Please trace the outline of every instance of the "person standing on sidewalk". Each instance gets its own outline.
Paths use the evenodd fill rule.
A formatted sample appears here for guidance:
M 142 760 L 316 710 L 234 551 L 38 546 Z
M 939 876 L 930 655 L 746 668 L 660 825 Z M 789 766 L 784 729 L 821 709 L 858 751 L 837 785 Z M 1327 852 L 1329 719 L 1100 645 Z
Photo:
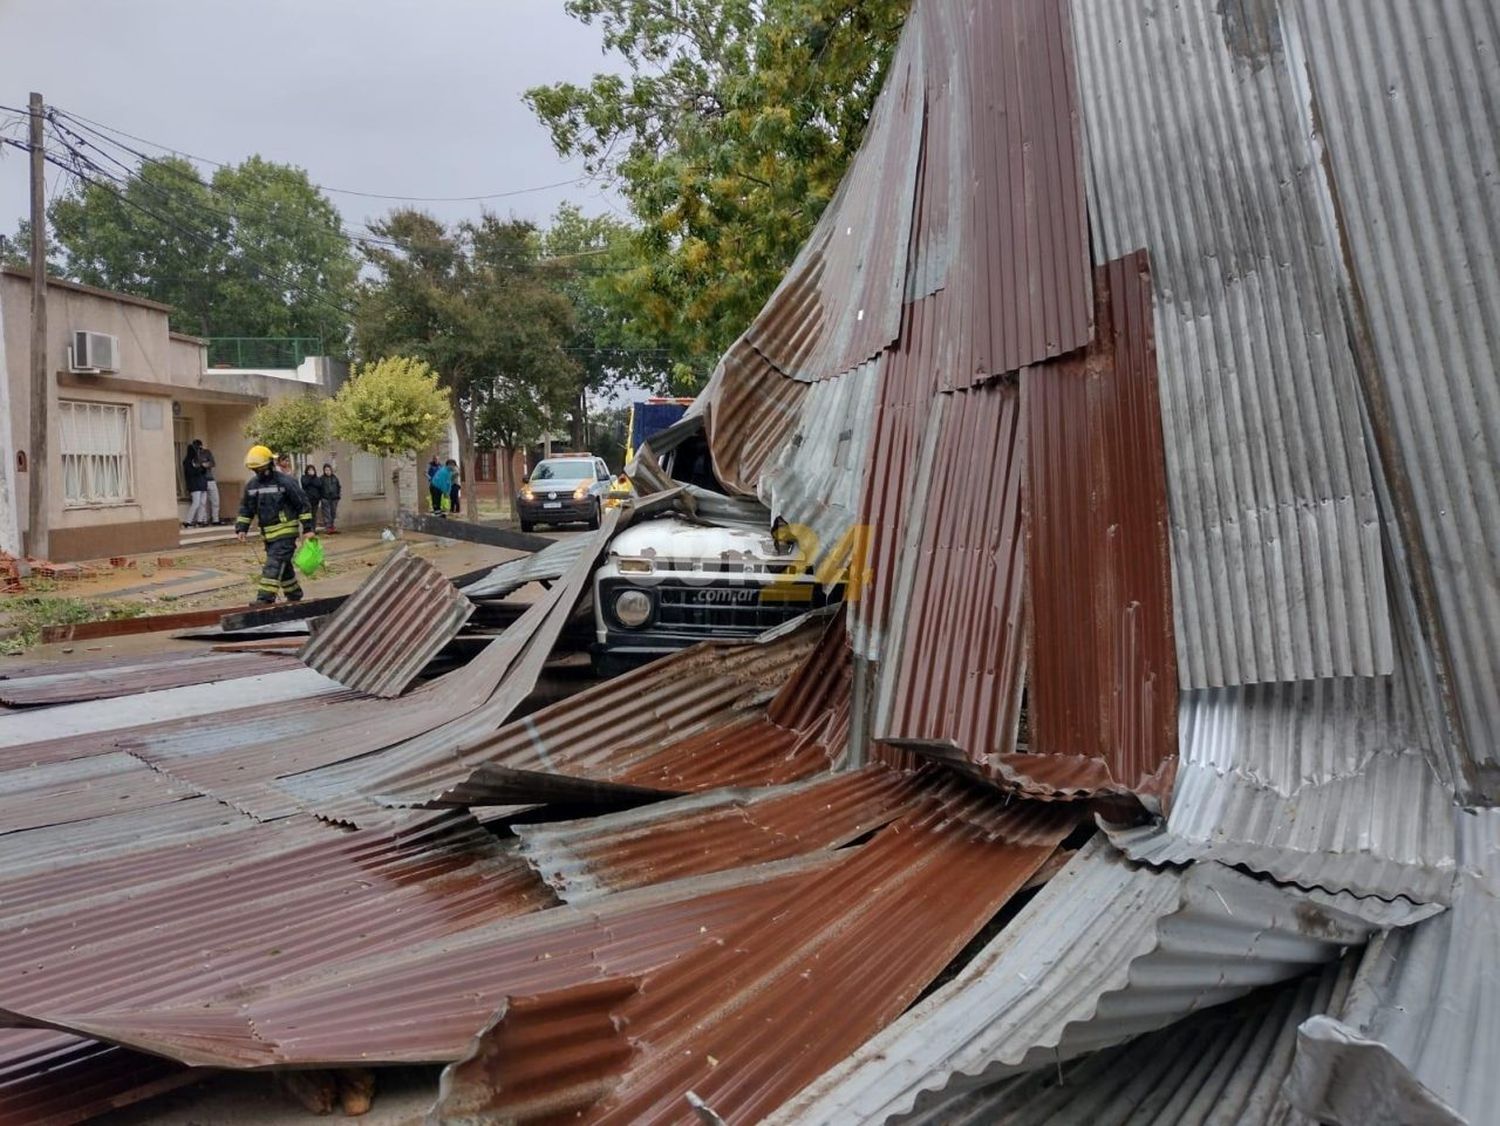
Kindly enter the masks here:
M 322 498 L 322 490 L 319 476 L 310 462 L 305 468 L 300 483 L 302 490 L 308 501 L 310 510 L 313 515 L 314 530 L 316 531 Z
M 338 534 L 336 524 L 338 504 L 341 497 L 341 483 L 330 463 L 323 463 L 320 481 L 322 504 L 326 532 Z
M 184 527 L 203 527 L 208 520 L 208 495 L 206 489 L 206 476 L 196 457 L 196 447 L 190 446 L 183 460 L 182 467 L 185 488 L 190 498 L 190 503 Z
M 457 518 L 461 513 L 461 471 L 458 462 L 454 459 L 448 459 L 446 467 L 450 474 L 449 481 L 448 494 L 450 501 L 450 513 Z
M 426 469 L 426 474 L 429 484 L 429 490 L 432 515 L 440 515 L 442 491 L 435 484 L 435 478 L 441 467 L 437 457 L 433 455 Z
M 207 497 L 208 523 L 216 525 L 222 523 L 221 514 L 221 499 L 215 477 L 215 460 L 212 451 L 204 445 L 201 439 L 194 439 L 191 444 L 192 453 L 205 476 L 205 490 Z
M 308 500 L 295 478 L 274 468 L 272 451 L 262 445 L 255 445 L 246 453 L 245 464 L 254 474 L 245 486 L 236 523 L 236 536 L 241 543 L 245 542 L 251 523 L 258 523 L 267 557 L 257 582 L 257 604 L 273 604 L 279 592 L 290 602 L 300 601 L 304 597 L 292 560 L 303 537 L 313 535 L 313 519 Z

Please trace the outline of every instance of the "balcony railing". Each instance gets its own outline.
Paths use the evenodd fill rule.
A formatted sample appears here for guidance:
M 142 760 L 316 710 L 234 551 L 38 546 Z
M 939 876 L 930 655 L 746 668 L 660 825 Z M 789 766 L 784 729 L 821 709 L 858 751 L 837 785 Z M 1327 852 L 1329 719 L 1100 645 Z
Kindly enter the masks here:
M 219 367 L 253 369 L 296 369 L 308 356 L 324 355 L 321 338 L 275 337 L 210 337 L 208 343 L 208 363 L 210 367 Z

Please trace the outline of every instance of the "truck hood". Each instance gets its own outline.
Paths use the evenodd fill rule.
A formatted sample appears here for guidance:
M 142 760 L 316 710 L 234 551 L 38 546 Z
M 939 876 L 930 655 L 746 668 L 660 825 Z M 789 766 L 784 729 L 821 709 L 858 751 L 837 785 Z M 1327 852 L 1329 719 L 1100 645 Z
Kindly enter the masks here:
M 672 517 L 662 517 L 629 527 L 612 540 L 608 551 L 611 557 L 663 559 L 751 560 L 761 562 L 786 562 L 789 556 L 777 554 L 769 531 L 758 532 L 701 525 Z

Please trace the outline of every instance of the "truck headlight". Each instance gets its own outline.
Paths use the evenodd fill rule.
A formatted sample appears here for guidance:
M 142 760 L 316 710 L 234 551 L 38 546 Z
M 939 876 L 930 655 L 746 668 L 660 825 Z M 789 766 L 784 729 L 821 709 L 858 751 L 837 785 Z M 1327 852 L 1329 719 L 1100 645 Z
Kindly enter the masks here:
M 649 620 L 652 610 L 652 600 L 646 593 L 636 590 L 625 590 L 616 595 L 613 604 L 613 613 L 617 620 L 626 628 L 637 628 L 643 625 Z

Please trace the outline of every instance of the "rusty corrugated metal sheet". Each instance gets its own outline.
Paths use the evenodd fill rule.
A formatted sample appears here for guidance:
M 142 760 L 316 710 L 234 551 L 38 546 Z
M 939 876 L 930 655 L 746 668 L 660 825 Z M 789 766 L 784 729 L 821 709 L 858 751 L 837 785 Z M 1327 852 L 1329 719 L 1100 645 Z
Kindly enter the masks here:
M 649 805 L 631 811 L 577 821 L 515 826 L 523 855 L 565 901 L 576 904 L 613 892 L 743 865 L 778 860 L 847 843 L 900 816 L 922 797 L 925 788 L 912 774 L 874 767 L 778 787 L 759 789 L 721 789 Z
M 264 674 L 297 667 L 298 661 L 292 657 L 274 654 L 259 655 L 182 652 L 144 660 L 108 660 L 88 663 L 83 667 L 73 662 L 46 670 L 30 670 L 24 675 L 0 676 L 0 703 L 15 707 L 31 707 L 109 698 Z
M 917 747 L 953 750 L 972 761 L 1010 752 L 1014 747 L 1026 661 L 1021 486 L 1025 466 L 1019 441 L 1019 390 L 1013 382 L 999 381 L 969 390 L 935 396 L 916 471 L 922 505 L 910 513 L 890 615 L 892 620 L 877 684 L 874 734 L 881 741 Z
M 570 697 L 504 727 L 470 747 L 464 757 L 468 772 L 464 781 L 435 790 L 427 777 L 407 777 L 383 793 L 389 803 L 446 806 L 492 805 L 551 799 L 565 788 L 577 800 L 632 800 L 732 785 L 770 785 L 798 780 L 825 771 L 843 750 L 847 721 L 847 680 L 839 638 L 819 644 L 830 630 L 824 618 L 768 642 L 700 645 Z M 820 656 L 794 684 L 797 700 L 777 701 L 778 693 L 815 649 Z M 775 700 L 785 722 L 777 723 L 766 714 Z
M 194 1081 L 200 1078 L 178 1063 L 67 1034 L 38 1030 L 4 1029 L 0 1031 L 0 1122 L 22 1126 L 70 1126 Z
M 302 662 L 348 687 L 379 697 L 397 697 L 446 643 L 456 636 L 475 608 L 438 570 L 403 545 L 384 560 L 310 639 L 299 653 Z
M 528 1100 L 525 1077 L 546 1073 L 551 1093 L 569 1092 L 570 1121 L 615 1124 L 688 1118 L 688 1091 L 728 1122 L 758 1121 L 897 1016 L 1047 858 L 1075 822 L 1064 807 L 1013 803 L 951 783 L 934 790 L 918 808 L 762 910 L 687 957 L 582 996 L 577 991 L 536 998 L 526 1011 L 506 1014 L 481 1038 L 471 1064 L 450 1069 L 436 1116 L 443 1119 L 461 1108 L 483 1120 L 530 1120 L 543 1110 Z M 581 1026 L 594 1031 L 584 1039 L 600 1048 L 564 1058 L 554 1046 L 568 1041 L 566 1028 Z M 505 1045 L 508 1051 L 486 1050 L 489 1042 Z
M 701 409 L 716 476 L 732 492 L 753 494 L 762 470 L 784 445 L 795 426 L 809 387 L 807 383 L 787 378 L 743 338 L 735 343 L 721 360 L 719 372 L 695 403 L 695 409 Z
M 1146 254 L 1142 251 L 1099 268 L 1094 281 L 1096 337 L 1086 351 L 1024 371 L 1021 397 L 1026 435 L 1025 502 L 1028 592 L 1032 609 L 1028 752 L 1100 758 L 1114 784 L 1161 803 L 1169 796 L 1177 746 L 1177 680 L 1172 622 L 1167 497 L 1155 374 L 1150 278 Z M 1026 761 L 1017 755 L 1011 766 L 1023 772 Z

